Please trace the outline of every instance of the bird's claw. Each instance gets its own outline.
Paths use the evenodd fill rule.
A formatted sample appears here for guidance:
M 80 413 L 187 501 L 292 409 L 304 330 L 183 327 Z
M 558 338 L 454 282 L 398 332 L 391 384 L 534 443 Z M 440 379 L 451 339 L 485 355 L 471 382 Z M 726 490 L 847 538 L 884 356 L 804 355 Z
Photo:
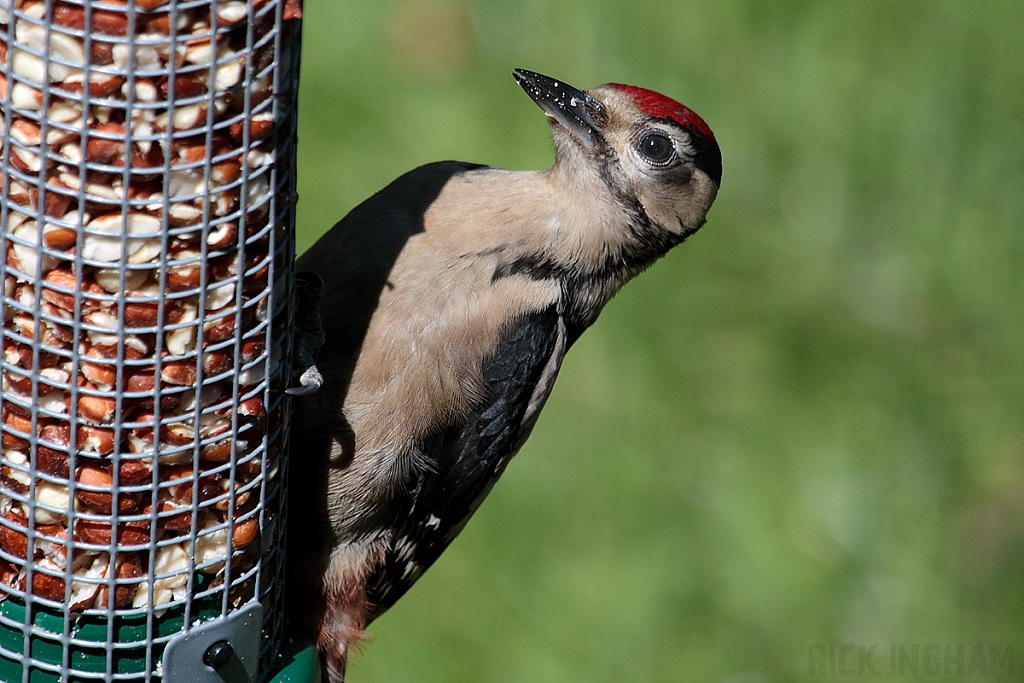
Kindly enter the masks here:
M 295 396 L 306 396 L 315 393 L 323 384 L 323 377 L 316 365 L 311 365 L 302 372 L 299 379 L 300 386 L 286 389 L 287 394 Z
M 295 333 L 294 359 L 299 376 L 299 386 L 286 389 L 287 394 L 295 396 L 305 396 L 313 394 L 323 385 L 324 379 L 316 364 L 318 353 L 325 339 L 319 310 L 324 290 L 323 280 L 313 272 L 303 271 L 296 273 L 295 322 L 297 329 Z

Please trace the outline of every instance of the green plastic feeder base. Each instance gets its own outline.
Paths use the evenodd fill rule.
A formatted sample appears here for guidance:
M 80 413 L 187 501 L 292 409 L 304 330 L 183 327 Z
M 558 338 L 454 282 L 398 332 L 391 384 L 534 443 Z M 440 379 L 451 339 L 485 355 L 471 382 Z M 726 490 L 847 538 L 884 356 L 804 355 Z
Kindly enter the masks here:
M 33 613 L 34 634 L 30 636 L 27 656 L 14 658 L 0 653 L 0 683 L 22 683 L 27 660 L 60 667 L 64 655 L 60 641 L 63 627 L 63 614 L 58 610 L 36 606 Z M 80 642 L 71 646 L 68 664 L 72 672 L 101 674 L 106 671 L 108 631 L 108 621 L 104 615 L 83 615 L 71 624 L 70 637 Z M 147 613 L 115 616 L 113 631 L 113 668 L 115 674 L 144 674 L 146 667 L 145 641 L 147 624 Z M 291 640 L 286 637 L 272 674 L 264 683 L 320 683 L 318 655 L 314 646 L 307 639 Z M 153 637 L 162 641 L 181 632 L 184 626 L 184 609 L 175 609 L 155 617 Z M 21 630 L 0 623 L 0 645 L 7 654 L 24 652 L 24 638 Z M 26 609 L 24 604 L 13 598 L 0 602 L 0 618 L 4 622 L 25 625 Z M 220 600 L 210 600 L 206 607 L 193 603 L 192 620 L 208 621 L 219 617 Z M 58 673 L 34 667 L 28 678 L 28 683 L 54 683 L 62 680 Z M 98 679 L 72 675 L 66 681 L 70 683 L 94 683 Z M 163 642 L 159 642 L 153 654 L 154 661 L 159 661 L 163 653 Z
M 88 673 L 104 673 L 107 669 L 107 643 L 111 637 L 114 644 L 112 656 L 114 673 L 122 674 L 141 673 L 146 670 L 146 651 L 147 613 L 115 616 L 112 634 L 108 633 L 108 618 L 103 615 L 83 615 L 72 622 L 69 636 L 78 642 L 70 646 L 68 666 L 72 672 Z M 63 659 L 62 635 L 65 617 L 61 611 L 37 605 L 32 614 L 33 633 L 29 638 L 29 652 L 24 652 L 25 644 L 23 633 L 19 628 L 6 626 L 12 622 L 24 626 L 26 618 L 26 606 L 15 598 L 0 602 L 0 645 L 7 654 L 0 656 L 0 681 L 21 683 L 26 662 L 36 662 L 60 667 Z M 184 626 L 184 608 L 167 611 L 153 620 L 153 639 L 164 639 L 181 632 Z M 219 617 L 219 600 L 204 600 L 193 603 L 192 620 L 205 621 Z M 59 673 L 33 667 L 28 683 L 49 683 L 62 680 Z M 76 676 L 72 673 L 68 683 L 92 681 L 97 679 Z M 154 654 L 155 661 L 162 655 L 162 642 Z M 8 653 L 24 653 L 21 658 L 13 659 Z
M 321 683 L 318 655 L 314 645 L 305 640 L 289 642 L 287 635 L 282 650 L 278 657 L 279 666 L 275 668 L 272 674 L 266 683 Z

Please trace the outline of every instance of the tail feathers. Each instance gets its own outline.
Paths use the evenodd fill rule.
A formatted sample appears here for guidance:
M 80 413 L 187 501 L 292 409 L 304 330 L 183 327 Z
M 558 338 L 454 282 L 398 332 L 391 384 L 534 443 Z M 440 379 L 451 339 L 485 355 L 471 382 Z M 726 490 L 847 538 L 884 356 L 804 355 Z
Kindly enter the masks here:
M 343 653 L 340 658 L 321 651 L 320 662 L 321 675 L 320 676 L 320 683 L 344 683 L 345 679 L 346 659 Z

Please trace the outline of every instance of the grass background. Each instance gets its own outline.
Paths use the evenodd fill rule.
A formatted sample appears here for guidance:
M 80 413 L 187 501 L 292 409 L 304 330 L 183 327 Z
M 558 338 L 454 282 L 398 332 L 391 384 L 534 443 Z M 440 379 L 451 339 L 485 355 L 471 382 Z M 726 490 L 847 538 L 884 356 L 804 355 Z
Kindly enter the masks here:
M 427 161 L 452 158 L 526 170 L 551 164 L 545 119 L 509 76 L 513 66 L 538 70 L 584 88 L 613 80 L 655 88 L 690 105 L 708 121 L 723 147 L 724 184 L 704 230 L 625 289 L 574 349 L 533 436 L 464 533 L 410 594 L 370 629 L 374 640 L 350 667 L 354 683 L 710 681 L 729 683 L 887 679 L 891 644 L 1013 648 L 1015 674 L 909 673 L 899 680 L 1018 680 L 1024 673 L 1024 268 L 1024 13 L 1014 0 L 857 2 L 625 0 L 306 1 L 300 114 L 299 231 L 302 249 L 365 197 L 401 173 Z M 877 645 L 874 676 L 809 673 L 812 646 Z

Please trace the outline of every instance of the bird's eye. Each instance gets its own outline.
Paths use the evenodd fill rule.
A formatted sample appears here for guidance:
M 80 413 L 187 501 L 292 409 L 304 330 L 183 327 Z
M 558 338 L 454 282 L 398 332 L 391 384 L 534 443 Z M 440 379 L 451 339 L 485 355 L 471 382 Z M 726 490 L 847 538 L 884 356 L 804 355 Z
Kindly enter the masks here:
M 675 155 L 675 149 L 671 140 L 665 133 L 659 132 L 650 132 L 641 137 L 637 145 L 638 151 L 649 161 L 655 164 L 665 164 Z

